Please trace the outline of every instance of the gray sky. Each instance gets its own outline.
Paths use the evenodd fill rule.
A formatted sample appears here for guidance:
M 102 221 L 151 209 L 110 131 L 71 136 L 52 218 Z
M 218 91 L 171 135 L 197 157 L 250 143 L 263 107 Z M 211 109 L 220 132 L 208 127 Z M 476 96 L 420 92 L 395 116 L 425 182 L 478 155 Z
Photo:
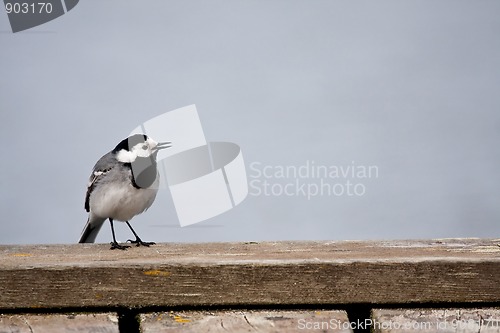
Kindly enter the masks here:
M 191 227 L 180 228 L 168 189 L 160 192 L 151 210 L 133 219 L 132 224 L 145 241 L 172 242 L 309 239 L 315 240 L 468 237 L 500 237 L 500 149 L 500 38 L 500 2 L 496 1 L 274 1 L 184 1 L 150 1 L 86 0 L 58 19 L 25 32 L 11 34 L 7 14 L 0 14 L 0 153 L 2 157 L 0 243 L 76 243 L 87 217 L 83 207 L 87 180 L 94 163 L 138 125 L 162 113 L 190 104 L 196 104 L 208 141 L 231 141 L 241 146 L 250 180 L 264 181 L 249 165 L 298 168 L 308 162 L 324 166 L 377 166 L 379 177 L 350 179 L 365 189 L 364 195 L 316 196 L 309 200 L 301 195 L 251 195 L 234 210 Z M 267 180 L 280 189 L 297 179 L 272 177 Z M 130 238 L 126 225 L 117 225 L 118 239 Z M 108 243 L 112 237 L 106 225 L 97 240 Z M 348 179 L 328 179 L 327 184 L 344 183 Z M 298 179 L 307 184 L 318 183 L 320 179 Z

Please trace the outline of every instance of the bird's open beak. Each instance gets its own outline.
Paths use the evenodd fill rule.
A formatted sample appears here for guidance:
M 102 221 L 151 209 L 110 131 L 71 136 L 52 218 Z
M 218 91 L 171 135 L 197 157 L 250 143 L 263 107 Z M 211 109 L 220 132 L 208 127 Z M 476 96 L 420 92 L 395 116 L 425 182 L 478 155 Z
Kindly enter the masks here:
M 157 150 L 159 150 L 169 148 L 172 146 L 171 142 L 161 142 L 157 144 L 156 149 Z

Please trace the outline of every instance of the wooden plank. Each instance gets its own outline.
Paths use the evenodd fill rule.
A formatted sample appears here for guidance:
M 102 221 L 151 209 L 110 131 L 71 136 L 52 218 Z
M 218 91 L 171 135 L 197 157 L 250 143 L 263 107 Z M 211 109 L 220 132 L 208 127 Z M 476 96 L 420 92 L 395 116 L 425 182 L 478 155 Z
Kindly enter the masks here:
M 500 302 L 500 240 L 459 239 L 445 240 L 373 242 L 316 242 L 161 244 L 148 248 L 134 247 L 126 251 L 109 250 L 109 245 L 101 244 L 50 245 L 44 246 L 0 246 L 0 309 L 61 308 L 95 307 L 200 306 L 214 305 L 233 306 L 291 304 L 295 305 L 348 304 L 356 303 L 387 304 L 417 302 Z
M 500 332 L 500 309 L 490 309 L 376 309 L 372 311 L 372 316 L 373 322 L 371 326 L 374 333 L 406 333 L 410 332 L 429 333 L 433 332 L 440 333 L 454 333 L 458 332 L 465 333 L 496 333 Z
M 141 315 L 143 333 L 181 332 L 192 333 L 205 332 L 209 333 L 228 332 L 238 333 L 256 331 L 269 333 L 288 332 L 292 333 L 296 332 L 313 331 L 339 333 L 352 333 L 347 315 L 344 311 L 302 311 L 221 311 L 213 312 L 189 311 L 162 313 L 146 314 Z
M 58 314 L 56 315 L 0 315 L 0 333 L 65 333 L 69 332 L 94 333 L 118 333 L 118 317 L 114 314 L 90 314 L 64 315 Z

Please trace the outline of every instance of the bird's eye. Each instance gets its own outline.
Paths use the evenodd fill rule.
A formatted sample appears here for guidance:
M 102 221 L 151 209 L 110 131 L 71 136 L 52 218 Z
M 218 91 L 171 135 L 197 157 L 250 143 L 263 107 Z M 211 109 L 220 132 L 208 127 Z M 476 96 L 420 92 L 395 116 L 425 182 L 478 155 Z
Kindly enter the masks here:
M 143 150 L 147 150 L 148 148 L 148 146 L 147 145 L 143 145 L 142 148 Z

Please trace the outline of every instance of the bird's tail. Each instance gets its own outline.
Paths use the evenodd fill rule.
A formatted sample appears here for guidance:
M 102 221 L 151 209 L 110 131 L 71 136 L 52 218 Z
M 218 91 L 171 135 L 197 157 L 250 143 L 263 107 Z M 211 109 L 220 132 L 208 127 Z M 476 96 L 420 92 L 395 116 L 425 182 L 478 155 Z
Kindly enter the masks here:
M 90 214 L 87 222 L 84 228 L 81 236 L 79 240 L 79 243 L 94 243 L 97 236 L 100 230 L 106 219 L 93 217 Z

